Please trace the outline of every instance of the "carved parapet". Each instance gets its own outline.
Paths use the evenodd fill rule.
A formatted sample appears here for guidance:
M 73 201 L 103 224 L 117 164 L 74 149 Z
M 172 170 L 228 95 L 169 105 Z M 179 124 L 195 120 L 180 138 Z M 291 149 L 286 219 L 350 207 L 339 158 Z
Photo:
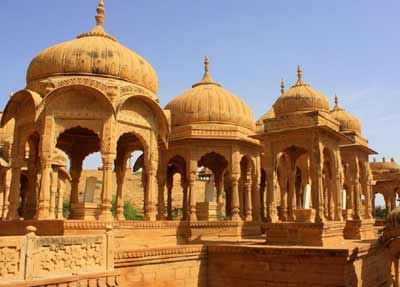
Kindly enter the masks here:
M 10 286 L 17 282 L 23 283 L 38 280 L 44 281 L 48 280 L 53 281 L 62 282 L 61 278 L 67 276 L 73 276 L 88 273 L 98 273 L 112 271 L 114 266 L 114 253 L 112 228 L 107 228 L 106 233 L 102 235 L 68 236 L 35 236 L 36 228 L 29 225 L 26 229 L 27 234 L 25 236 L 5 237 L 0 237 L 0 285 Z M 105 274 L 105 281 L 111 280 L 112 285 L 107 286 L 116 286 L 115 277 L 109 279 Z M 76 279 L 80 281 L 80 277 Z M 57 286 L 55 282 L 53 286 Z

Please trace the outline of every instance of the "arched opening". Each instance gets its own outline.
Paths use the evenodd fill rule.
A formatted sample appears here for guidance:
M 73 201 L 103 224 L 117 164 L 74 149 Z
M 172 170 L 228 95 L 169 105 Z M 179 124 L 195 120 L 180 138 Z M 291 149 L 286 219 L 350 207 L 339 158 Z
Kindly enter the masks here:
M 66 199 L 65 206 L 69 206 L 69 219 L 81 219 L 90 220 L 97 219 L 100 213 L 101 195 L 99 195 L 99 190 L 97 190 L 97 194 L 86 194 L 86 176 L 85 180 L 81 180 L 84 160 L 87 158 L 85 166 L 93 166 L 98 159 L 98 154 L 90 157 L 89 155 L 100 152 L 100 139 L 96 133 L 89 129 L 78 126 L 73 128 L 68 129 L 61 133 L 57 139 L 56 148 L 62 150 L 68 157 L 70 161 L 65 164 L 69 167 L 71 179 L 71 188 L 62 196 Z M 67 213 L 64 209 L 64 213 Z
M 186 220 L 188 217 L 188 186 L 186 178 L 186 160 L 181 156 L 177 155 L 170 159 L 167 165 L 167 194 L 166 198 L 167 202 L 166 209 L 167 216 L 167 220 L 174 220 L 179 219 Z
M 135 133 L 125 133 L 120 136 L 117 142 L 117 151 L 115 163 L 116 189 L 113 204 L 113 214 L 117 220 L 144 220 L 145 200 L 145 195 L 147 187 L 147 171 L 144 146 L 140 138 Z
M 226 190 L 224 189 L 225 183 L 225 174 L 228 164 L 227 160 L 221 155 L 212 151 L 202 156 L 198 162 L 198 175 L 193 196 L 195 196 L 197 216 L 198 220 L 211 221 L 224 219 L 226 215 Z
M 375 219 L 378 220 L 385 220 L 387 213 L 387 209 L 385 199 L 382 193 L 374 193 L 374 211 Z

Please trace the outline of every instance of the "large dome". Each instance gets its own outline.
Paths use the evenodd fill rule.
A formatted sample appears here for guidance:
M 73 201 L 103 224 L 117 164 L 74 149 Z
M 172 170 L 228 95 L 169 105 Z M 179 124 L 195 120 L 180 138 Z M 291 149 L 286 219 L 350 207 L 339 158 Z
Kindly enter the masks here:
M 280 116 L 298 112 L 322 111 L 328 113 L 329 113 L 330 109 L 329 104 L 329 100 L 326 96 L 321 93 L 317 91 L 307 84 L 302 80 L 302 72 L 300 67 L 297 69 L 298 79 L 295 85 L 290 88 L 287 92 L 281 94 L 273 106 L 276 116 Z
M 104 4 L 102 0 L 97 9 L 98 15 L 96 16 L 97 26 L 90 32 L 81 34 L 75 39 L 67 42 L 61 43 L 46 49 L 37 55 L 32 61 L 28 69 L 27 76 L 27 80 L 28 84 L 34 81 L 53 76 L 83 75 L 109 77 L 123 80 L 140 86 L 156 94 L 158 89 L 158 81 L 156 73 L 152 66 L 144 59 L 134 52 L 120 44 L 116 39 L 106 33 L 102 25 L 104 18 Z
M 335 96 L 335 106 L 333 110 L 331 111 L 330 115 L 336 120 L 340 123 L 340 131 L 345 132 L 354 132 L 361 133 L 362 128 L 360 120 L 339 106 L 338 101 L 338 97 Z
M 249 107 L 237 96 L 226 90 L 212 80 L 208 70 L 208 60 L 206 57 L 205 64 L 205 73 L 202 80 L 198 83 L 193 85 L 191 89 L 185 92 L 171 101 L 165 108 L 171 111 L 171 122 L 172 128 L 179 126 L 214 122 L 220 124 L 229 124 L 237 126 L 241 126 L 254 131 L 255 127 L 253 114 Z

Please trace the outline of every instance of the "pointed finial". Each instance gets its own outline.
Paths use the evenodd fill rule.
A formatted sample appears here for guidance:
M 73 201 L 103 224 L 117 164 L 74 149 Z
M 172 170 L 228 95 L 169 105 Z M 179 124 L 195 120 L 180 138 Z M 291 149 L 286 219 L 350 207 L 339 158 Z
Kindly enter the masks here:
M 219 86 L 221 86 L 213 81 L 211 76 L 209 72 L 209 60 L 208 56 L 205 56 L 204 61 L 204 74 L 201 81 L 200 82 L 193 85 L 191 86 L 194 87 L 201 85 L 207 84 L 211 84 Z
M 395 163 L 395 160 L 392 156 L 391 161 L 393 163 Z
M 208 73 L 209 69 L 209 59 L 207 55 L 206 54 L 204 61 L 204 65 L 205 73 Z
M 293 86 L 300 86 L 305 85 L 304 81 L 302 79 L 302 70 L 300 66 L 301 65 L 298 65 L 297 70 L 297 77 L 298 79 L 295 85 Z
M 99 3 L 97 9 L 97 15 L 95 17 L 97 25 L 100 26 L 103 24 L 105 18 L 104 14 L 105 10 L 104 0 L 99 0 Z
M 301 81 L 302 79 L 302 70 L 300 65 L 298 65 L 297 69 L 297 73 L 298 81 Z
M 382 159 L 383 164 L 384 163 L 386 162 L 386 158 L 384 156 Z
M 280 84 L 281 91 L 281 95 L 285 93 L 285 83 L 283 77 L 281 80 L 281 86 Z
M 338 97 L 335 92 L 334 103 L 335 101 L 335 107 L 336 109 L 339 105 L 338 106 L 339 101 Z

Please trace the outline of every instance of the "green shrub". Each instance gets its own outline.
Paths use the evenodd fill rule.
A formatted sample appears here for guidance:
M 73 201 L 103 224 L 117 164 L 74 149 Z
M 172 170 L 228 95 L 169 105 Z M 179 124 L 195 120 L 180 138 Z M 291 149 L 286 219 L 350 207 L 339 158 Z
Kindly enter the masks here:
M 123 207 L 123 213 L 126 220 L 142 220 L 144 219 L 143 215 L 140 214 L 138 209 L 133 206 L 129 201 L 125 201 Z M 113 216 L 115 217 L 116 211 L 116 198 L 117 197 L 113 196 L 112 201 L 112 206 L 111 211 Z
M 385 220 L 386 218 L 387 212 L 386 208 L 385 208 L 381 206 L 377 206 L 375 209 L 375 219 L 378 220 Z
M 69 217 L 70 213 L 70 205 L 68 201 L 66 200 L 64 200 L 63 203 L 62 214 L 63 212 L 63 217 L 67 219 Z

